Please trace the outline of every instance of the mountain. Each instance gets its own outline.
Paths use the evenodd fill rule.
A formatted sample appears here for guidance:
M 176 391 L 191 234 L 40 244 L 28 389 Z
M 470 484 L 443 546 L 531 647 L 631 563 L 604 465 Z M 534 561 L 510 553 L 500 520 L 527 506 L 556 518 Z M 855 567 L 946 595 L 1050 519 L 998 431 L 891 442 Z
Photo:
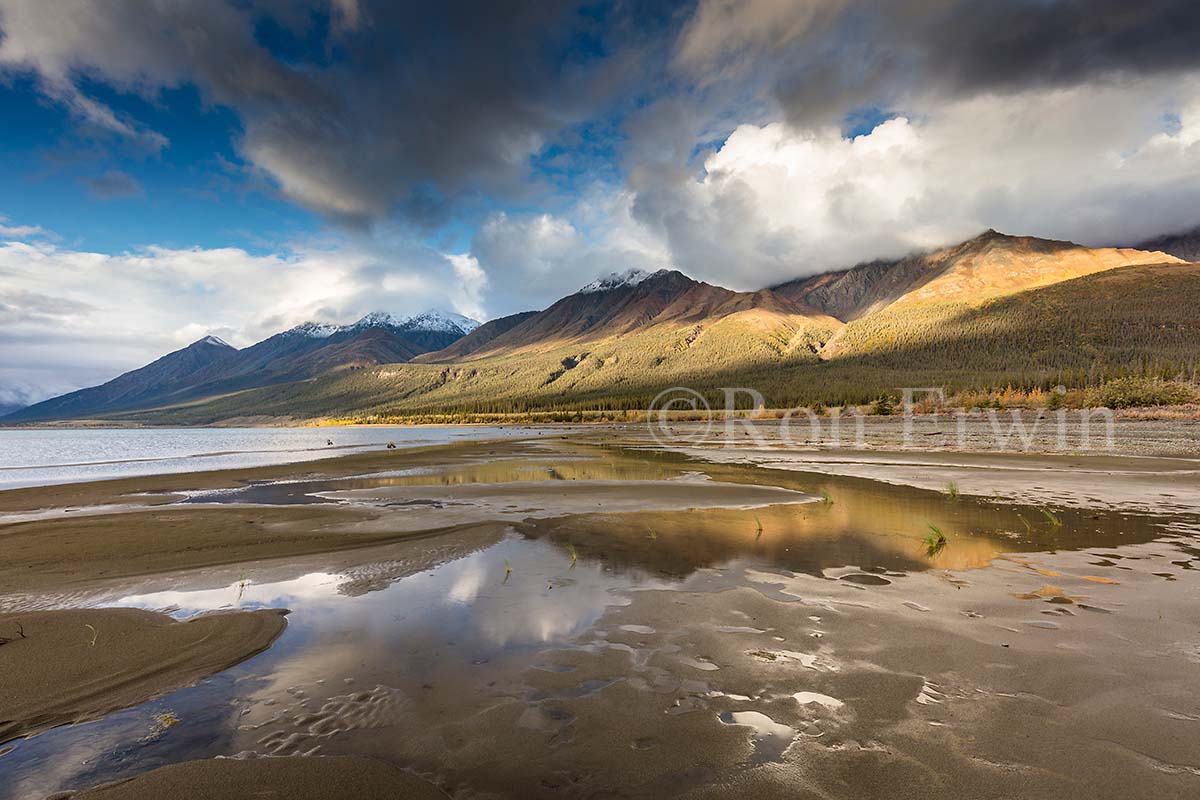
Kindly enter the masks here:
M 694 280 L 676 270 L 660 270 L 650 274 L 636 270 L 603 278 L 558 301 L 545 310 L 525 315 L 506 330 L 485 340 L 470 343 L 475 347 L 467 350 L 468 338 L 449 352 L 432 354 L 420 359 L 425 362 L 439 363 L 462 358 L 473 359 L 492 354 L 531 350 L 548 351 L 578 343 L 597 342 L 619 337 L 642 336 L 681 326 L 699 329 L 685 335 L 690 345 L 709 327 L 730 316 L 745 312 L 791 317 L 793 326 L 813 322 L 837 325 L 836 321 L 802 303 L 793 302 L 765 291 L 755 293 L 737 292 Z M 622 348 L 636 347 L 636 342 L 622 342 Z M 789 323 L 780 318 L 781 326 Z
M 303 380 L 356 368 L 407 361 L 420 354 L 444 348 L 478 327 L 478 322 L 450 312 L 432 311 L 401 318 L 381 311 L 369 314 L 351 325 L 339 326 L 326 323 L 305 323 L 239 351 L 212 335 L 97 387 L 83 389 L 15 411 L 3 419 L 10 422 L 102 416 L 188 402 L 264 386 Z
M 526 311 L 495 319 L 481 325 L 451 345 L 431 355 L 446 361 L 483 349 L 500 336 L 540 312 L 534 311 Z M 426 361 L 432 356 L 428 354 L 412 359 L 416 361 Z
M 1200 261 L 1200 226 L 1187 231 L 1168 235 L 1149 240 L 1135 246 L 1140 249 L 1161 251 L 1177 257 L 1185 261 L 1194 262 Z
M 332 416 L 377 420 L 552 410 L 645 409 L 662 389 L 680 385 L 715 394 L 723 387 L 755 387 L 774 405 L 862 402 L 902 386 L 943 386 L 949 390 L 1084 384 L 1124 375 L 1194 375 L 1200 350 L 1200 267 L 1163 252 L 1123 248 L 1099 248 L 988 231 L 963 243 L 893 260 L 879 260 L 757 291 L 741 292 L 695 280 L 676 270 L 630 271 L 602 277 L 541 311 L 519 313 L 476 327 L 441 314 L 435 323 L 372 314 L 352 326 L 307 324 L 235 353 L 230 363 L 201 369 L 172 392 L 157 392 L 154 404 L 123 412 L 124 419 L 179 424 L 200 424 L 247 418 L 308 419 Z
M 238 351 L 217 337 L 207 336 L 179 350 L 170 353 L 145 366 L 122 375 L 100 386 L 80 390 L 35 404 L 5 417 L 5 421 L 23 421 L 37 419 L 66 419 L 92 416 L 110 411 L 137 408 L 173 392 L 180 386 L 195 380 L 195 376 L 214 373 L 234 364 L 238 357 Z
M 847 323 L 890 307 L 984 300 L 1044 286 L 1104 270 L 1132 264 L 1180 261 L 1167 253 L 1118 248 L 1088 248 L 1068 242 L 1005 235 L 991 230 L 958 245 L 889 261 L 863 263 L 848 270 L 801 279 L 773 287 L 773 291 L 791 299 L 804 302 Z

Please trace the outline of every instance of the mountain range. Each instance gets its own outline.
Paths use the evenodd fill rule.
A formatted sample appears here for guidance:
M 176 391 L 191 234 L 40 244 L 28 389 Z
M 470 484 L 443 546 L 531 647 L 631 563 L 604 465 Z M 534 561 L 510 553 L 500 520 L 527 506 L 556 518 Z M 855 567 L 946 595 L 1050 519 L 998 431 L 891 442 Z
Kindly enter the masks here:
M 79 390 L 26 407 L 7 416 L 6 421 L 82 418 L 186 403 L 248 389 L 309 379 L 372 365 L 407 361 L 420 354 L 446 347 L 480 326 L 477 321 L 451 312 L 430 311 L 412 317 L 397 317 L 381 311 L 369 314 L 351 325 L 340 326 L 324 323 L 304 323 L 239 351 L 215 336 L 208 336 L 99 386 Z
M 545 309 L 492 320 L 484 324 L 442 313 L 398 320 L 377 313 L 349 326 L 306 324 L 239 351 L 209 337 L 105 384 L 40 403 L 3 419 L 7 422 L 89 417 L 176 424 L 274 420 L 411 418 L 441 414 L 509 413 L 543 409 L 642 409 L 662 388 L 753 386 L 774 404 L 862 402 L 898 386 L 944 386 L 951 389 L 1063 384 L 1078 385 L 1119 375 L 1194 373 L 1200 340 L 1200 266 L 1158 249 L 1084 247 L 1073 243 L 987 232 L 957 245 L 798 279 L 757 291 L 735 291 L 695 280 L 675 270 L 631 271 L 600 279 Z

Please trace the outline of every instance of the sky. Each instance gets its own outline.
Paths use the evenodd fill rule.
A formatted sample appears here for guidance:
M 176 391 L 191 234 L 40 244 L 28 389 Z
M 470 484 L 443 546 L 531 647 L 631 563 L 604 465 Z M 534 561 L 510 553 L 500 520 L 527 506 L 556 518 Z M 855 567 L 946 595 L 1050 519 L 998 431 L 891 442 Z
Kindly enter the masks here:
M 693 0 L 675 2 L 568 0 L 443 0 L 439 3 L 296 0 L 0 0 L 0 406 L 26 403 L 106 380 L 211 333 L 241 347 L 307 320 L 349 322 L 374 309 L 407 314 L 440 307 L 484 320 L 546 305 L 610 271 L 669 268 L 739 291 L 963 240 L 987 228 L 1098 245 L 1127 244 L 1200 225 L 1200 4 L 1192 0 Z

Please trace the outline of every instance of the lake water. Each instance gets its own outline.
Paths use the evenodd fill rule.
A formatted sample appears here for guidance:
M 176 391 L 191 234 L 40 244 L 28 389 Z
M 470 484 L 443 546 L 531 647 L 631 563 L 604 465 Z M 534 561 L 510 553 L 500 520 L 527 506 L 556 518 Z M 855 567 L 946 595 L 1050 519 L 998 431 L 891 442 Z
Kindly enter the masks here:
M 0 430 L 0 490 L 36 486 L 137 476 L 238 468 L 300 462 L 348 454 L 358 450 L 384 447 L 390 442 L 401 448 L 460 441 L 538 435 L 523 427 L 429 427 L 383 426 L 375 427 L 303 428 L 228 428 Z

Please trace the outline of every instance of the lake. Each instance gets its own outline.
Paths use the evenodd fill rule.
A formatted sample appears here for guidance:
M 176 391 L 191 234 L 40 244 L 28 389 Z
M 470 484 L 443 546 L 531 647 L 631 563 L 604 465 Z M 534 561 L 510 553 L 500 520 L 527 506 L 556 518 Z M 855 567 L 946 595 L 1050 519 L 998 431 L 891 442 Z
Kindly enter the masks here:
M 531 436 L 530 430 L 518 427 L 448 426 L 365 426 L 361 427 L 289 428 L 26 429 L 0 430 L 0 490 L 7 489 L 158 474 L 180 473 L 300 462 L 348 454 L 357 450 L 384 447 L 390 442 L 400 448 L 449 443 L 453 441 Z

